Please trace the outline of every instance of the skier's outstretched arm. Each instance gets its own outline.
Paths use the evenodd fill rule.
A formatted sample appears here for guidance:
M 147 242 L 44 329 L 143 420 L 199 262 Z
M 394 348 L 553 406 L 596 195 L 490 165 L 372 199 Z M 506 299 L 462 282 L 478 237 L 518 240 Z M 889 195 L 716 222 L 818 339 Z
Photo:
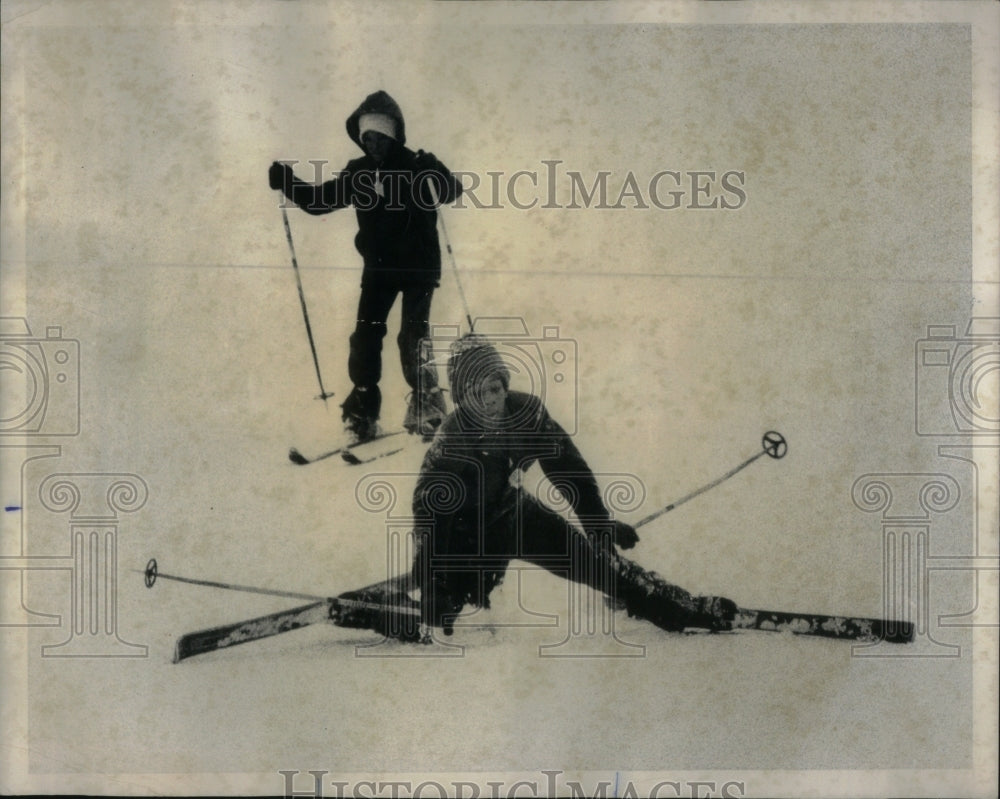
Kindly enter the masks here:
M 296 177 L 292 169 L 287 163 L 274 161 L 269 169 L 269 184 L 272 189 L 281 191 L 289 199 L 306 212 L 313 215 L 322 215 L 345 207 L 352 202 L 350 174 L 345 171 L 329 180 L 319 184 L 308 183 Z
M 555 485 L 571 504 L 575 513 L 582 521 L 596 523 L 603 529 L 612 528 L 613 542 L 623 549 L 632 549 L 639 540 L 638 535 L 632 526 L 619 520 L 613 520 L 603 501 L 595 475 L 580 452 L 564 429 L 541 407 L 539 420 L 540 430 L 545 433 L 555 445 L 556 454 L 539 458 L 539 464 L 548 479 Z M 586 530 L 592 540 L 598 537 L 598 532 Z

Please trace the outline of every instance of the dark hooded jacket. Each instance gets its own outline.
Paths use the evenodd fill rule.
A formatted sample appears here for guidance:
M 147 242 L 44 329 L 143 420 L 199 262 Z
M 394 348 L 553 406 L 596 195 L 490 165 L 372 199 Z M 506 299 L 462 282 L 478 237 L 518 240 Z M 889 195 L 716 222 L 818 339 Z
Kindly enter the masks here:
M 593 473 L 567 433 L 550 415 L 539 398 L 521 391 L 508 391 L 503 424 L 497 428 L 485 429 L 481 421 L 461 405 L 445 419 L 424 458 L 413 499 L 413 512 L 416 517 L 442 517 L 434 494 L 443 488 L 438 479 L 443 474 L 456 486 L 462 485 L 464 489 L 455 494 L 456 504 L 445 511 L 444 516 L 466 516 L 475 522 L 495 516 L 507 500 L 512 475 L 538 462 L 544 474 L 563 492 L 575 513 L 590 520 L 609 518 Z
M 448 590 L 457 600 L 487 607 L 490 590 L 503 579 L 507 561 L 531 549 L 530 530 L 524 530 L 525 540 L 519 540 L 514 525 L 502 523 L 504 518 L 516 512 L 520 493 L 511 482 L 517 473 L 537 463 L 583 524 L 606 523 L 610 519 L 594 475 L 568 434 L 549 414 L 538 397 L 512 390 L 507 394 L 505 420 L 500 428 L 487 430 L 460 405 L 441 425 L 423 461 L 413 496 L 412 509 L 417 525 L 428 533 L 428 540 L 419 542 L 413 572 L 418 586 L 435 569 L 446 563 L 450 573 Z
M 383 90 L 368 96 L 346 121 L 347 134 L 363 150 L 359 135 L 359 119 L 365 112 L 386 114 L 395 120 L 397 129 L 396 144 L 382 165 L 378 165 L 367 154 L 348 162 L 342 171 L 330 180 L 317 185 L 293 178 L 286 195 L 307 213 L 321 215 L 354 205 L 359 228 L 354 243 L 364 262 L 362 284 L 375 282 L 393 285 L 437 285 L 441 275 L 441 252 L 437 232 L 437 205 L 453 202 L 461 193 L 460 181 L 430 153 L 414 152 L 405 146 L 405 122 L 398 104 Z

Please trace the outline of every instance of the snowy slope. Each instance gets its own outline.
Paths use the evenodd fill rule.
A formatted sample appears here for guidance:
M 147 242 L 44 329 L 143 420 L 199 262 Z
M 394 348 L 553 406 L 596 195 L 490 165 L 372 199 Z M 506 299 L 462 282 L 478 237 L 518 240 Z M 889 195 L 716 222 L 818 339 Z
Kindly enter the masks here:
M 357 658 L 354 645 L 378 639 L 324 625 L 171 666 L 172 642 L 178 634 L 296 604 L 161 581 L 147 592 L 138 573 L 122 575 L 121 637 L 150 645 L 148 662 L 102 664 L 100 680 L 123 687 L 109 716 L 105 692 L 79 694 L 73 713 L 90 720 L 97 735 L 69 759 L 59 741 L 65 717 L 39 721 L 36 731 L 55 744 L 32 750 L 40 767 L 145 770 L 153 750 L 158 771 L 267 771 L 297 767 L 385 771 L 515 770 L 524 766 L 634 770 L 747 768 L 901 768 L 953 762 L 967 746 L 971 709 L 968 661 L 851 658 L 851 644 L 767 634 L 672 636 L 618 616 L 625 642 L 646 647 L 642 658 L 539 658 L 539 647 L 564 640 L 568 593 L 555 577 L 526 571 L 523 604 L 538 612 L 561 615 L 563 628 L 501 627 L 503 620 L 521 621 L 516 580 L 509 579 L 484 619 L 493 630 L 459 630 L 454 639 L 468 647 L 461 659 L 413 658 L 404 646 L 388 648 L 395 657 Z M 850 482 L 865 469 L 856 442 L 872 435 L 847 407 L 787 380 L 759 401 L 755 363 L 740 372 L 719 347 L 723 383 L 740 385 L 740 392 L 707 391 L 699 405 L 697 431 L 673 397 L 695 390 L 687 368 L 616 369 L 637 344 L 604 333 L 581 336 L 580 447 L 598 473 L 629 473 L 641 481 L 647 497 L 634 519 L 709 481 L 757 450 L 762 430 L 779 427 L 791 443 L 785 460 L 762 459 L 717 488 L 645 527 L 634 558 L 694 592 L 726 594 L 744 606 L 874 616 L 881 614 L 881 540 L 872 524 L 850 503 Z M 118 457 L 148 481 L 152 497 L 142 519 L 121 541 L 120 562 L 138 570 L 154 555 L 164 572 L 326 595 L 372 582 L 386 576 L 388 515 L 363 509 L 357 492 L 375 478 L 396 487 L 394 514 L 406 517 L 420 446 L 365 468 L 351 468 L 334 459 L 302 468 L 286 460 L 290 443 L 316 452 L 334 440 L 336 413 L 312 398 L 308 360 L 289 356 L 303 349 L 291 302 L 287 316 L 224 347 L 197 350 L 206 373 L 227 375 L 227 382 L 184 379 L 189 360 L 167 351 L 148 353 L 149 374 L 132 374 L 132 403 L 153 396 L 160 424 L 125 416 Z M 41 703 L 51 679 L 87 682 L 90 664 L 42 662 L 30 675 L 33 700 Z M 267 270 L 250 275 L 267 281 L 247 289 L 222 272 L 213 295 L 277 293 L 290 275 Z M 224 367 L 231 362 L 296 376 L 273 386 L 253 369 Z M 619 310 L 616 323 L 628 331 L 646 318 L 636 310 L 634 320 Z M 386 413 L 402 413 L 401 394 L 387 391 Z M 259 350 L 277 346 L 285 355 L 265 364 Z M 835 312 L 812 304 L 812 319 L 832 318 Z M 622 309 L 641 304 L 618 287 Z M 799 360 L 771 350 L 769 357 L 788 364 Z M 703 305 L 707 318 L 724 319 L 725 315 Z M 813 437 L 844 442 L 823 447 Z
M 92 18 L 55 3 L 11 37 L 25 130 L 10 174 L 25 182 L 23 302 L 3 314 L 29 317 L 35 334 L 52 324 L 80 343 L 80 435 L 58 439 L 59 456 L 19 462 L 4 483 L 8 513 L 4 554 L 67 556 L 68 518 L 44 507 L 36 489 L 52 472 L 137 474 L 150 491 L 144 508 L 118 520 L 116 635 L 149 651 L 137 659 L 41 658 L 41 647 L 66 640 L 67 626 L 8 633 L 4 653 L 16 652 L 24 752 L 33 787 L 115 793 L 190 793 L 281 792 L 280 768 L 336 774 L 597 772 L 742 775 L 750 793 L 767 794 L 775 770 L 879 771 L 876 793 L 900 794 L 903 769 L 966 770 L 973 766 L 973 641 L 967 628 L 921 629 L 934 657 L 855 657 L 850 643 L 770 634 L 674 635 L 618 615 L 617 635 L 554 647 L 569 635 L 568 587 L 553 576 L 517 567 L 473 627 L 455 632 L 463 656 L 436 657 L 325 624 L 171 665 L 177 635 L 291 606 L 296 602 L 161 581 L 148 591 L 140 573 L 151 556 L 163 572 L 327 596 L 367 584 L 409 564 L 387 548 L 388 535 L 404 529 L 420 446 L 360 469 L 332 459 L 302 468 L 288 462 L 289 446 L 313 454 L 336 444 L 360 277 L 352 211 L 320 218 L 289 212 L 329 403 L 321 403 L 279 212 L 265 175 L 273 158 L 329 158 L 331 171 L 355 155 L 342 120 L 377 82 L 399 98 L 412 140 L 458 170 L 516 172 L 555 158 L 590 179 L 600 170 L 648 177 L 660 170 L 746 170 L 748 203 L 739 210 L 446 208 L 444 215 L 471 315 L 520 318 L 538 338 L 548 326 L 575 351 L 572 379 L 536 385 L 606 487 L 624 479 L 639 497 L 619 515 L 633 521 L 706 484 L 758 451 L 765 430 L 780 430 L 790 447 L 783 461 L 763 460 L 644 528 L 633 558 L 695 593 L 727 595 L 744 607 L 877 617 L 885 611 L 883 516 L 858 506 L 851 489 L 864 474 L 949 475 L 961 488 L 955 507 L 926 517 L 934 555 L 971 554 L 976 543 L 975 471 L 914 432 L 915 402 L 947 413 L 948 396 L 915 396 L 914 347 L 932 325 L 958 325 L 991 310 L 970 280 L 970 121 L 967 29 L 798 26 L 553 25 L 548 18 L 487 34 L 461 13 L 451 25 L 363 24 L 358 7 L 279 3 L 201 12 L 181 8 Z M 70 577 L 66 569 L 30 574 L 27 606 L 71 618 Z M 398 309 L 385 339 L 384 425 L 396 427 L 406 407 L 395 345 Z M 977 604 L 968 572 L 935 577 L 932 614 L 965 613 Z M 432 321 L 462 329 L 466 313 L 447 259 Z M 575 645 L 597 647 L 584 657 L 560 657 Z M 559 626 L 519 626 L 528 618 L 554 618 Z

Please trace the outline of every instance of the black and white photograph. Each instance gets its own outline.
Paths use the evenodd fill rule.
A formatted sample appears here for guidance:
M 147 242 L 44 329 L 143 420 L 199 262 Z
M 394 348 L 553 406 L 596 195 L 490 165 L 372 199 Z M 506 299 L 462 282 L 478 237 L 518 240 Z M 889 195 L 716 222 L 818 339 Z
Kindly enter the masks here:
M 1000 5 L 994 2 L 533 2 L 257 0 L 8 0 L 0 10 L 0 481 L 4 508 L 0 538 L 0 792 L 6 795 L 417 797 L 996 797 L 1000 547 Z

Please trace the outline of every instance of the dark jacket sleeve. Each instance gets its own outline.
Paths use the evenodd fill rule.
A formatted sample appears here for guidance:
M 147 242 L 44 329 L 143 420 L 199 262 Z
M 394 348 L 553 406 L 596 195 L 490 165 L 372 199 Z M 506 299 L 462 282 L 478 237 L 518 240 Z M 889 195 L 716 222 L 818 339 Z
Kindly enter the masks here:
M 429 208 L 454 202 L 462 193 L 461 181 L 439 160 L 431 154 L 423 153 L 415 159 L 418 166 L 416 177 L 420 180 L 420 192 L 421 202 L 425 208 Z M 434 203 L 434 196 L 430 187 L 431 182 L 436 192 L 438 202 Z
M 605 506 L 594 474 L 568 434 L 548 413 L 539 402 L 538 428 L 553 445 L 554 454 L 540 457 L 538 462 L 547 478 L 558 488 L 580 519 L 586 521 L 607 521 L 611 517 Z
M 349 166 L 329 180 L 317 185 L 306 182 L 293 175 L 292 183 L 285 191 L 286 196 L 307 213 L 314 215 L 322 215 L 347 207 L 353 200 L 353 186 L 352 173 Z

